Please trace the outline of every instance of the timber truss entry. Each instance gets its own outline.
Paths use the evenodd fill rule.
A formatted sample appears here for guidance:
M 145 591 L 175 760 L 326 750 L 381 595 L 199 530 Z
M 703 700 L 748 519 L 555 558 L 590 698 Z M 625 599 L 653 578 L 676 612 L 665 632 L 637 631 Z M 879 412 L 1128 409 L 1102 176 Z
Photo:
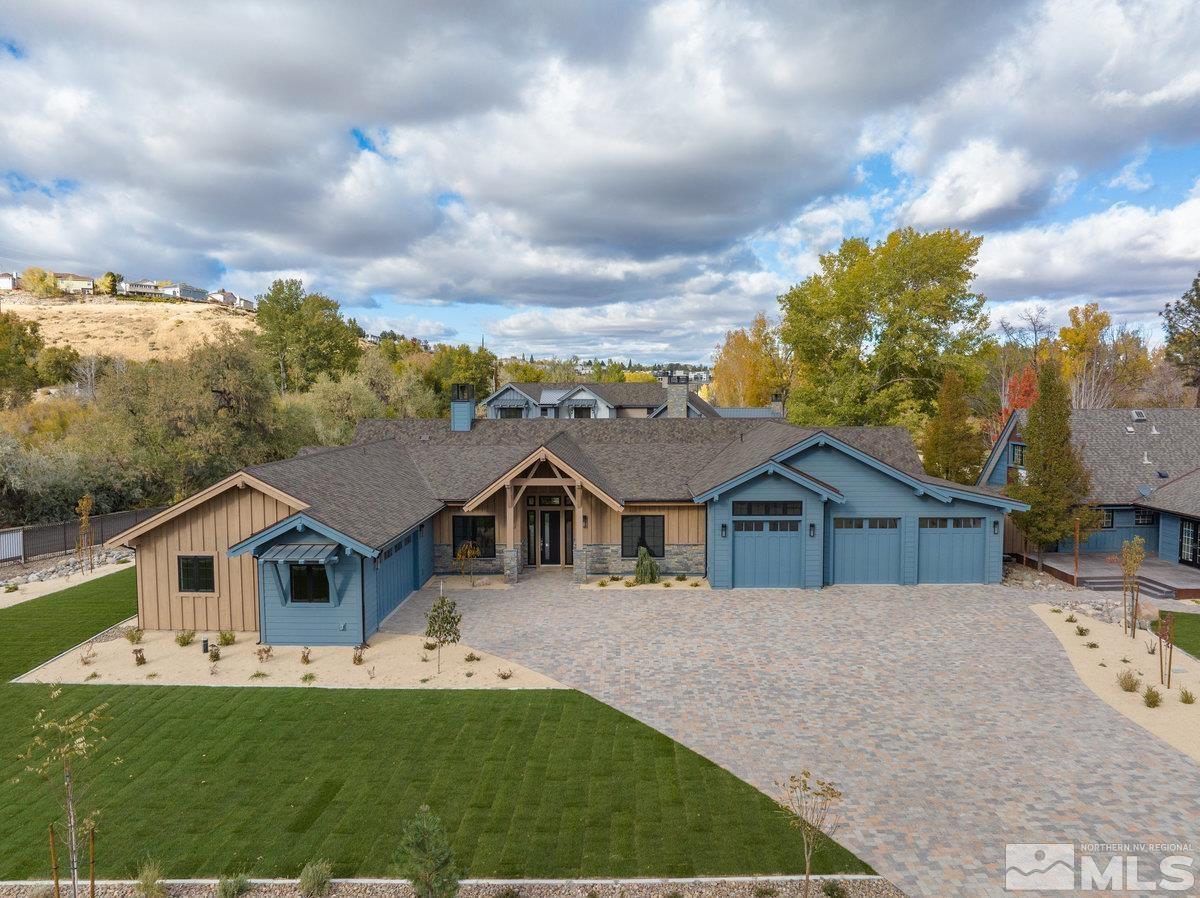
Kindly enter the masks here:
M 585 507 L 592 496 L 618 513 L 624 510 L 621 503 L 565 462 L 551 450 L 543 446 L 536 450 L 463 505 L 463 512 L 472 512 L 503 489 L 505 514 L 506 573 L 513 575 L 522 566 L 566 566 L 572 564 L 575 543 L 586 547 L 589 541 L 588 517 Z M 562 504 L 556 508 L 546 507 L 541 500 L 548 495 L 562 496 Z

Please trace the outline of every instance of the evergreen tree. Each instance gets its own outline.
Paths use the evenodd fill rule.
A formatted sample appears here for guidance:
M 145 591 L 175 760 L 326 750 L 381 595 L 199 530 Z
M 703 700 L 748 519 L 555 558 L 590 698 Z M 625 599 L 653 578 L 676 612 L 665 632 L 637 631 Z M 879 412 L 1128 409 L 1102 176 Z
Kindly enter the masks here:
M 1197 389 L 1195 405 L 1200 408 L 1200 273 L 1194 279 L 1191 287 L 1178 301 L 1167 304 L 1162 313 L 1164 331 L 1166 336 L 1166 354 L 1168 359 L 1186 379 L 1186 385 Z
M 1006 491 L 1014 498 L 1030 504 L 1030 511 L 1013 513 L 1014 523 L 1027 538 L 1038 546 L 1038 569 L 1042 570 L 1043 546 L 1074 536 L 1077 520 L 1081 540 L 1099 528 L 1100 510 L 1083 505 L 1090 491 L 1090 476 L 1071 440 L 1069 395 L 1057 365 L 1043 365 L 1039 369 L 1037 398 L 1029 408 L 1027 425 L 1023 429 L 1026 445 L 1026 479 L 1009 484 Z
M 440 819 L 431 812 L 428 806 L 422 805 L 417 814 L 405 827 L 401 844 L 401 867 L 405 876 L 412 880 L 414 891 L 418 898 L 454 898 L 459 889 L 458 873 L 453 858 L 448 835 Z
M 927 473 L 944 479 L 966 484 L 973 483 L 978 473 L 983 450 L 982 440 L 969 421 L 970 409 L 966 399 L 964 383 L 959 373 L 950 368 L 944 375 L 937 402 L 937 412 L 926 424 L 924 439 L 924 466 Z

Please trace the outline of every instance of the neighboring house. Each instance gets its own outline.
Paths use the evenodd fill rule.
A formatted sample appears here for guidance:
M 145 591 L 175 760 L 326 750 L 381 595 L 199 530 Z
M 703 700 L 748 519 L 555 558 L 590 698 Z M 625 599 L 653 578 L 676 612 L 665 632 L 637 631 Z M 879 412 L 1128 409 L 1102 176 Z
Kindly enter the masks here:
M 160 285 L 162 295 L 197 302 L 204 302 L 208 300 L 208 291 L 201 288 L 194 287 L 185 283 L 165 282 Z
M 118 292 L 123 295 L 137 296 L 160 297 L 165 296 L 159 282 L 148 280 L 141 280 L 132 282 L 125 281 L 121 281 L 118 287 Z
M 1091 492 L 1087 501 L 1102 508 L 1103 527 L 1080 544 L 1080 552 L 1120 553 L 1123 542 L 1139 535 L 1145 539 L 1147 552 L 1162 560 L 1200 566 L 1200 479 L 1196 472 L 1200 465 L 1200 408 L 1173 408 L 1165 409 L 1075 409 L 1071 416 L 1072 439 L 1091 475 Z M 1024 477 L 1026 445 L 1022 433 L 1027 417 L 1026 410 L 1018 410 L 1009 417 L 987 460 L 977 483 L 999 488 L 1006 483 Z M 1075 549 L 1073 538 L 1049 548 L 1069 553 Z
M 210 302 L 218 303 L 231 308 L 242 310 L 253 311 L 255 306 L 253 301 L 239 296 L 227 290 L 222 289 L 207 295 Z
M 475 420 L 475 398 L 468 388 L 456 390 L 449 419 L 363 421 L 355 443 L 245 469 L 115 537 L 109 544 L 130 545 L 137 554 L 139 626 L 154 629 L 255 629 L 267 644 L 357 644 L 367 639 L 406 596 L 437 572 L 453 572 L 455 552 L 469 539 L 481 550 L 477 569 L 516 578 L 541 568 L 572 568 L 576 580 L 607 573 L 631 573 L 641 547 L 659 560 L 665 574 L 706 575 L 714 587 L 818 587 L 835 583 L 999 582 L 1002 575 L 1002 521 L 1007 510 L 1028 508 L 989 489 L 949 483 L 924 474 L 909 432 L 897 427 L 802 428 L 776 421 L 675 418 L 603 421 L 546 418 L 539 421 Z
M 82 294 L 89 295 L 94 293 L 94 278 L 70 273 L 61 273 L 55 272 L 54 275 L 58 289 L 63 292 L 73 294 Z
M 482 401 L 486 417 L 496 419 L 519 418 L 581 418 L 718 417 L 716 410 L 689 388 L 689 381 L 682 375 L 679 380 L 665 385 L 661 383 L 508 383 Z
M 0 272 L 0 291 L 13 291 L 19 289 L 20 283 L 20 279 L 16 273 Z

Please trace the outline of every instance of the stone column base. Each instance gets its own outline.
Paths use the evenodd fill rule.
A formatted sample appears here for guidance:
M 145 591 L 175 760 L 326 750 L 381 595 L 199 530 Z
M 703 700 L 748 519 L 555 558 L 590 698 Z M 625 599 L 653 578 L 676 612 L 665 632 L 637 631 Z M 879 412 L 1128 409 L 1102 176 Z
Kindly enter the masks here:
M 503 551 L 503 563 L 505 579 L 509 582 L 516 582 L 519 578 L 521 567 L 521 554 L 519 548 L 505 548 Z

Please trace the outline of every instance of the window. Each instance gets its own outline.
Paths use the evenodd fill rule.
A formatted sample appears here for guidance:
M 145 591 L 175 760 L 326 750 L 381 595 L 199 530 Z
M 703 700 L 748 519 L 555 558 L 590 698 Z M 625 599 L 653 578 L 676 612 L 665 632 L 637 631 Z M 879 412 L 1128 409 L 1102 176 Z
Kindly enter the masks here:
M 983 525 L 983 518 L 920 518 L 918 526 L 922 529 L 980 529 Z
M 1110 509 L 1102 509 L 1102 529 L 1114 529 L 1114 512 Z
M 540 413 L 540 417 L 549 417 L 550 412 L 550 408 L 541 408 Z
M 305 603 L 310 604 L 329 603 L 330 599 L 328 579 L 324 565 L 315 564 L 291 564 L 290 569 L 291 599 L 292 603 Z
M 734 522 L 734 532 L 762 532 L 764 529 L 764 522 L 760 520 L 738 520 Z
M 792 502 L 780 501 L 734 501 L 733 506 L 733 516 L 799 516 L 803 514 L 803 503 L 796 501 Z
M 834 519 L 834 525 L 835 529 L 862 529 L 864 524 L 864 519 L 858 518 L 847 518 L 839 517 Z
M 661 515 L 623 515 L 622 520 L 622 558 L 632 558 L 637 556 L 639 548 L 645 547 L 652 557 L 664 557 L 665 529 L 665 517 Z
M 502 419 L 518 419 L 523 417 L 524 409 L 517 407 L 503 407 L 498 409 L 498 417 Z
M 541 506 L 547 506 L 556 507 L 562 505 L 563 497 L 560 495 L 540 495 L 538 498 L 538 504 Z
M 773 520 L 769 521 L 769 532 L 798 532 L 800 527 L 800 521 L 794 520 Z
M 571 417 L 579 419 L 587 419 L 593 417 L 591 408 L 584 406 L 574 406 L 571 411 Z
M 898 529 L 899 519 L 895 518 L 843 518 L 839 517 L 834 519 L 834 529 L 870 529 L 874 530 L 887 529 Z
M 179 591 L 189 593 L 204 592 L 208 593 L 215 592 L 214 558 L 210 555 L 179 555 L 178 560 L 178 577 Z
M 1156 513 L 1150 510 L 1139 508 L 1135 508 L 1135 518 L 1134 522 L 1136 526 L 1153 526 L 1156 522 Z
M 1014 443 L 1010 445 L 1010 457 L 1011 465 L 1018 467 L 1025 467 L 1025 463 L 1026 445 Z
M 483 558 L 496 558 L 495 531 L 495 517 L 479 515 L 455 515 L 452 519 L 452 551 L 456 556 L 460 544 L 469 541 L 474 542 Z

